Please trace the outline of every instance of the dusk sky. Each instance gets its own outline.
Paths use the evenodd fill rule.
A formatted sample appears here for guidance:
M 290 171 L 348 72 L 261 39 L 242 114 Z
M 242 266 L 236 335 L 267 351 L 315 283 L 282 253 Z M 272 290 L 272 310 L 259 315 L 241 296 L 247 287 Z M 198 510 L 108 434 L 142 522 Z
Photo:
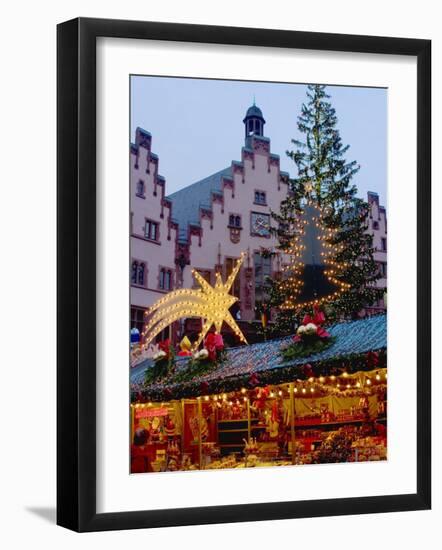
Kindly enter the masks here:
M 303 139 L 296 126 L 302 103 L 306 101 L 306 85 L 273 83 L 158 77 L 132 76 L 131 81 L 131 138 L 133 142 L 136 127 L 140 126 L 152 134 L 152 151 L 159 156 L 159 173 L 166 178 L 166 194 L 170 194 L 230 165 L 232 160 L 241 160 L 241 148 L 244 144 L 244 126 L 242 121 L 249 106 L 253 104 L 254 97 L 266 121 L 263 134 L 271 140 L 271 151 L 281 157 L 281 170 L 286 171 L 293 177 L 297 175 L 296 165 L 286 155 L 286 151 L 291 148 L 291 138 Z M 350 144 L 346 160 L 356 160 L 362 167 L 354 180 L 361 197 L 366 198 L 367 191 L 377 192 L 380 197 L 380 203 L 386 206 L 387 192 L 387 89 L 329 86 L 327 89 L 338 118 L 338 127 L 344 144 Z

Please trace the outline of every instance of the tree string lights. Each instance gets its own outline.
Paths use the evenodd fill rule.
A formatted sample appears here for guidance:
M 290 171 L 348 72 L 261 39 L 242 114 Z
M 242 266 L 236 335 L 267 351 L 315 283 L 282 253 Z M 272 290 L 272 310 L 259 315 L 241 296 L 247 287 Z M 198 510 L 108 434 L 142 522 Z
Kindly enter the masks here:
M 338 278 L 346 266 L 346 262 L 340 262 L 335 259 L 338 252 L 342 252 L 343 244 L 331 244 L 331 240 L 337 232 L 337 228 L 329 228 L 324 226 L 323 215 L 319 205 L 311 200 L 308 200 L 303 211 L 304 215 L 307 209 L 313 214 L 309 220 L 302 214 L 295 222 L 295 230 L 289 246 L 285 251 L 290 257 L 290 263 L 282 268 L 283 278 L 278 284 L 278 290 L 285 299 L 280 306 L 281 310 L 301 309 L 320 305 L 335 299 L 342 293 L 350 289 L 351 285 Z M 321 244 L 320 258 L 316 259 L 317 265 L 325 265 L 323 273 L 334 290 L 324 296 L 301 302 L 299 301 L 299 297 L 306 282 L 306 278 L 303 274 L 305 265 L 302 259 L 306 252 L 306 246 L 303 242 L 308 224 L 312 224 L 320 231 L 316 238 Z
M 186 317 L 201 317 L 205 321 L 193 348 L 197 349 L 210 329 L 214 324 L 216 332 L 220 332 L 224 321 L 229 326 L 242 343 L 247 343 L 247 341 L 228 309 L 239 299 L 229 293 L 246 255 L 244 251 L 224 284 L 221 276 L 217 271 L 215 285 L 211 286 L 197 271 L 192 270 L 192 275 L 200 285 L 201 289 L 180 289 L 170 292 L 156 302 L 144 313 L 147 321 L 142 335 L 145 346 L 149 345 L 161 331 L 178 319 Z

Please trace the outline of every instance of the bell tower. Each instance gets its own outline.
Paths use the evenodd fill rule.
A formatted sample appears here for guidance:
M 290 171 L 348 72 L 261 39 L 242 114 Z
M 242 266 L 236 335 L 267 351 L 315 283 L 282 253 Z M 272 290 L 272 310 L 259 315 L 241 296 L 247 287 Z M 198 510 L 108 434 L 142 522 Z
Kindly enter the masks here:
M 264 128 L 265 120 L 262 113 L 259 107 L 257 107 L 254 100 L 253 105 L 248 109 L 245 117 L 243 120 L 245 127 L 245 140 L 246 146 L 250 146 L 250 140 L 252 136 L 264 136 Z

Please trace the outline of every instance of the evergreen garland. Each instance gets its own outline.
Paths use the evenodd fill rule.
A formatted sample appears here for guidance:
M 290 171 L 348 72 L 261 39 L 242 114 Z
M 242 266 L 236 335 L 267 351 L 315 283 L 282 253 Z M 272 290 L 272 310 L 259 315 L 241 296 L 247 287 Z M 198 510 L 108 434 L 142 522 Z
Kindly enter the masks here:
M 321 360 L 315 360 L 310 357 L 308 365 L 292 364 L 288 360 L 286 364 L 280 364 L 269 370 L 235 376 L 211 378 L 206 378 L 205 374 L 177 383 L 173 377 L 169 380 L 160 380 L 156 384 L 146 383 L 136 389 L 132 388 L 131 397 L 131 402 L 161 401 L 169 401 L 173 399 L 190 398 L 200 395 L 213 394 L 240 390 L 242 388 L 252 389 L 257 386 L 286 383 L 296 380 L 306 380 L 311 376 L 317 377 L 334 375 L 339 376 L 345 372 L 352 374 L 358 372 L 369 372 L 376 369 L 385 368 L 387 364 L 387 357 L 385 349 L 376 350 L 379 359 L 375 365 L 371 362 L 366 352 L 362 353 L 347 354 Z
M 226 350 L 224 349 L 216 352 L 216 359 L 214 360 L 207 357 L 203 359 L 190 358 L 185 367 L 179 370 L 173 377 L 173 382 L 175 383 L 186 382 L 209 373 L 216 369 L 218 366 L 226 360 L 227 356 Z
M 144 376 L 144 383 L 147 385 L 158 382 L 166 380 L 168 376 L 174 372 L 175 368 L 175 350 L 173 346 L 169 345 L 167 354 L 164 357 L 154 360 L 153 364 L 145 371 Z
M 152 383 L 161 381 L 166 379 L 172 369 L 174 364 L 169 358 L 166 357 L 160 360 L 154 361 L 153 365 L 146 369 L 144 377 L 144 382 L 148 385 Z
M 281 349 L 281 354 L 284 360 L 287 361 L 302 357 L 307 357 L 321 352 L 327 349 L 335 342 L 336 338 L 330 337 L 326 339 L 316 338 L 306 339 L 300 342 L 294 342 Z

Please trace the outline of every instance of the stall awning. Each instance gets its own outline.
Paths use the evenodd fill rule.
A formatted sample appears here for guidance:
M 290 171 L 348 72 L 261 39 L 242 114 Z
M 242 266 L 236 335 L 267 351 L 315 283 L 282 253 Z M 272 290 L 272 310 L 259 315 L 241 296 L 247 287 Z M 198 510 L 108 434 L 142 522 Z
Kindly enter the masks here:
M 214 370 L 182 383 L 175 383 L 172 374 L 165 382 L 143 386 L 144 372 L 153 365 L 149 359 L 132 369 L 131 376 L 132 399 L 158 399 L 163 400 L 185 397 L 193 397 L 207 393 L 216 393 L 235 390 L 244 387 L 251 387 L 250 377 L 254 372 L 253 383 L 267 384 L 288 382 L 298 378 L 302 379 L 307 376 L 305 366 L 309 365 L 314 370 L 314 374 L 333 374 L 334 369 L 338 372 L 343 369 L 353 373 L 362 370 L 371 370 L 385 365 L 385 353 L 387 342 L 387 331 L 386 314 L 355 321 L 338 323 L 326 329 L 335 339 L 332 345 L 320 353 L 284 362 L 281 355 L 281 347 L 290 342 L 291 337 L 228 349 L 227 359 Z M 185 368 L 186 360 L 178 360 L 176 369 Z M 369 352 L 376 352 L 375 361 Z

